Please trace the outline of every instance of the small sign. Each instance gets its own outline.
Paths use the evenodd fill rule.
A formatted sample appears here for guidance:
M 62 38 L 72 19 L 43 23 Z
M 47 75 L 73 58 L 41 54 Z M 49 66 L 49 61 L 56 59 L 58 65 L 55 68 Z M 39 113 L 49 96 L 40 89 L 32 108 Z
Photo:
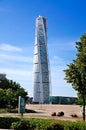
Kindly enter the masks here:
M 20 96 L 19 97 L 19 113 L 24 113 L 25 111 L 25 98 Z

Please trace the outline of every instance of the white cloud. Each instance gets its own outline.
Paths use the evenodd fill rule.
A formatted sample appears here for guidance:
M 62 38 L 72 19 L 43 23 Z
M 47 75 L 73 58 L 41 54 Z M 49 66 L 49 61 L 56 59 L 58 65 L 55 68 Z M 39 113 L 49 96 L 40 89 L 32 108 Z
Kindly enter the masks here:
M 72 96 L 76 97 L 76 92 L 72 87 L 72 85 L 68 83 L 64 80 L 65 74 L 63 71 L 65 68 L 64 64 L 60 66 L 51 66 L 51 85 L 52 89 L 51 87 L 52 93 L 51 91 L 52 95 L 58 96 L 56 95 L 63 96 L 67 96 L 71 97 Z
M 12 61 L 25 62 L 32 63 L 33 59 L 32 57 L 21 56 L 17 55 L 16 56 L 12 55 L 0 54 L 0 59 L 4 60 L 6 60 L 10 61 L 8 60 Z M 5 61 L 5 62 L 6 62 L 7 61 Z
M 32 67 L 33 61 L 33 57 L 28 54 L 28 50 L 30 49 L 26 50 L 25 47 L 22 52 L 22 49 L 22 48 L 15 46 L 14 46 L 7 44 L 0 44 L 0 51 L 1 49 L 0 54 L 0 73 L 4 73 L 6 74 L 8 79 L 12 79 L 12 80 L 17 82 L 20 83 L 21 86 L 28 90 L 28 88 L 31 95 L 32 92 L 32 81 L 33 65 Z M 21 52 L 22 53 L 15 53 L 17 52 Z
M 32 75 L 32 71 L 23 70 L 19 70 L 15 69 L 17 70 L 14 69 L 2 68 L 0 69 L 0 73 L 4 73 L 10 75 L 25 76 L 31 76 Z
M 8 51 L 17 52 L 23 51 L 22 50 L 22 49 L 18 47 L 8 44 L 5 43 L 1 43 L 0 46 L 0 50 Z
M 53 57 L 50 61 L 51 64 L 54 65 L 63 65 L 64 64 L 65 65 L 66 64 L 64 59 L 56 55 L 54 56 Z
M 32 85 L 32 77 L 33 71 L 32 70 L 28 70 L 26 67 L 26 70 L 21 69 L 17 69 L 13 68 L 15 69 L 11 68 L 13 69 L 7 68 L 0 68 L 0 73 L 5 73 L 7 76 L 7 78 L 17 82 L 18 83 L 26 90 L 28 91 L 30 96 L 32 96 L 33 91 L 32 93 L 33 90 Z
M 51 87 L 52 93 L 51 91 L 52 95 L 58 96 L 56 95 L 63 96 L 76 96 L 76 92 L 72 87 L 72 85 L 68 83 L 64 80 L 65 76 L 65 74 L 63 70 L 65 70 L 67 67 L 66 63 L 67 65 L 67 59 L 65 59 L 61 54 L 61 58 L 59 55 L 55 55 L 51 58 L 50 62 L 50 66 L 51 78 L 51 85 L 52 89 Z M 60 52 L 62 53 L 63 52 L 64 54 L 64 51 Z
M 56 49 L 60 51 L 71 51 L 74 50 L 72 51 L 76 50 L 75 43 L 77 41 L 70 41 L 72 40 L 67 41 L 69 40 L 64 40 L 64 42 L 61 38 L 61 40 L 55 39 L 51 39 L 49 42 L 48 47 L 49 45 L 49 49 L 53 49 L 51 48 Z

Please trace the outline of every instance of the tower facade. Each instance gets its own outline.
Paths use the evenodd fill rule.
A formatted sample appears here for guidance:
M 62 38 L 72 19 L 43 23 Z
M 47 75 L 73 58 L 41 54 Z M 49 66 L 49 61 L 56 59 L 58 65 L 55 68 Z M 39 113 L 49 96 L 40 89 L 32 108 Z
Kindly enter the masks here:
M 35 40 L 34 55 L 34 75 L 33 86 L 34 84 L 33 88 L 34 86 L 33 101 L 36 103 L 49 103 L 50 91 L 49 73 L 49 64 L 48 60 L 47 47 L 47 19 L 45 17 L 41 16 L 40 15 L 37 19 L 36 17 L 36 31 Z

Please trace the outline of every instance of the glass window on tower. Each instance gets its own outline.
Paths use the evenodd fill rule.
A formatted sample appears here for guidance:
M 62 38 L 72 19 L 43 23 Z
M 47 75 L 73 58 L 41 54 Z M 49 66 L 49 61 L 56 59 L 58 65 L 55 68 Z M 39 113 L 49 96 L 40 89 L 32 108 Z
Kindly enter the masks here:
M 47 53 L 46 50 L 46 46 L 43 44 L 41 44 L 39 48 L 40 55 L 45 55 Z
M 40 82 L 40 77 L 39 73 L 35 73 L 34 76 L 34 82 Z
M 38 63 L 38 55 L 34 55 L 34 63 Z
M 38 53 L 38 49 L 37 45 L 35 45 L 34 52 L 34 54 L 37 54 Z
M 41 55 L 40 59 L 41 63 L 47 63 L 47 56 L 45 55 Z
M 39 35 L 39 44 L 45 43 L 45 40 L 44 35 Z
M 37 63 L 38 64 L 34 64 L 33 68 L 34 72 L 39 72 L 39 64 Z
M 38 29 L 38 33 L 39 35 L 43 35 L 43 27 L 41 25 Z
M 42 72 L 48 72 L 48 64 L 42 64 L 42 67 L 41 65 Z
M 48 73 L 42 73 L 42 78 L 43 82 L 49 82 L 49 77 Z

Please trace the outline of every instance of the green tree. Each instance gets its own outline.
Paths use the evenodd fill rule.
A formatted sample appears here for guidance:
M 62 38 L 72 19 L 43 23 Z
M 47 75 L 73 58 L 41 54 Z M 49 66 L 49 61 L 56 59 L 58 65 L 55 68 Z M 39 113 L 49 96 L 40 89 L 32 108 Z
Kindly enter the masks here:
M 76 104 L 78 104 L 78 105 L 82 106 L 83 102 L 82 98 L 80 93 L 77 93 L 78 99 L 76 100 Z M 86 105 L 86 100 L 85 103 Z
M 0 90 L 0 106 L 2 106 L 3 107 L 5 103 L 5 92 L 1 87 Z
M 13 97 L 14 98 L 13 96 L 13 92 L 11 88 L 9 88 L 5 90 L 5 100 L 6 100 L 10 110 L 11 108 L 11 101 L 14 101 Z
M 27 93 L 24 88 L 20 86 L 20 84 L 15 82 L 15 81 L 7 79 L 8 78 L 0 78 L 0 107 L 5 107 L 9 106 L 14 107 L 18 107 L 18 97 L 21 96 L 26 97 L 27 95 Z
M 67 82 L 72 84 L 73 88 L 78 92 L 79 97 L 83 98 L 82 99 L 83 111 L 83 120 L 85 120 L 85 108 L 86 92 L 86 33 L 82 35 L 79 42 L 76 42 L 76 46 L 77 52 L 75 61 L 74 59 L 73 62 L 66 66 L 68 67 L 68 68 L 64 70 L 66 77 L 65 75 L 65 80 L 67 80 Z

